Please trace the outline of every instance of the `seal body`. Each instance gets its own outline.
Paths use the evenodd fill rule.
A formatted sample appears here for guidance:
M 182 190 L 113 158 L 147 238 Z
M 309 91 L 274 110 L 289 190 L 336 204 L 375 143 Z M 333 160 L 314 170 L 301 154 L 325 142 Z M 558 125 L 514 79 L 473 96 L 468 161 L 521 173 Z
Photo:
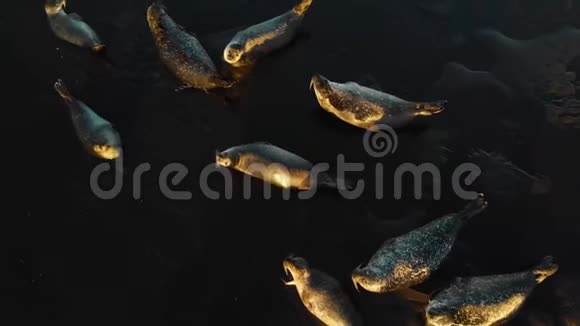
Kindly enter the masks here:
M 234 83 L 224 80 L 218 72 L 215 65 L 206 51 L 196 37 L 190 34 L 180 26 L 176 24 L 172 18 L 167 14 L 165 8 L 158 3 L 154 3 L 148 8 L 147 15 L 148 24 L 163 63 L 185 86 L 205 90 L 230 87 Z
M 420 228 L 399 237 L 388 240 L 372 257 L 364 268 L 358 267 L 352 272 L 352 280 L 356 288 L 361 287 L 370 292 L 382 293 L 406 289 L 422 283 L 427 280 L 434 271 L 438 269 L 451 250 L 461 228 L 468 219 L 482 211 L 488 206 L 482 194 L 479 197 L 467 205 L 465 209 L 460 212 L 444 216 Z
M 548 277 L 556 273 L 559 265 L 554 264 L 552 257 L 546 257 L 541 264 L 530 270 L 518 273 L 500 275 L 457 278 L 452 284 L 435 295 L 430 301 L 426 309 L 426 317 L 429 325 L 438 326 L 456 325 L 485 326 L 496 325 L 509 319 L 516 314 L 537 284 L 541 283 Z
M 242 66 L 252 64 L 256 59 L 285 46 L 291 42 L 298 32 L 306 12 L 310 6 L 312 0 L 303 0 L 302 2 L 289 11 L 281 15 L 256 25 L 250 27 L 237 33 L 225 48 L 223 55 L 224 60 L 232 66 Z
M 227 167 L 237 170 L 251 176 L 258 178 L 282 188 L 293 188 L 301 190 L 308 190 L 315 184 L 333 187 L 337 187 L 336 182 L 329 177 L 326 173 L 320 173 L 316 176 L 316 180 L 313 180 L 313 165 L 305 159 L 295 154 L 268 143 L 262 142 L 255 143 L 237 146 L 216 154 L 216 164 L 220 166 Z
M 395 96 L 362 86 L 354 82 L 342 83 L 333 82 L 320 75 L 314 75 L 311 80 L 311 87 L 314 91 L 320 106 L 343 121 L 360 128 L 378 132 L 379 124 L 385 124 L 394 128 L 403 127 L 419 116 L 429 116 L 442 112 L 447 101 L 429 102 L 412 102 L 401 99 Z
M 83 48 L 88 48 L 94 51 L 99 51 L 103 49 L 104 45 L 95 31 L 76 13 L 68 14 L 64 11 L 65 4 L 66 4 L 64 0 L 47 0 L 45 8 L 49 24 L 54 34 L 59 38 L 67 42 Z
M 283 267 L 287 275 L 292 277 L 292 281 L 284 283 L 289 286 L 295 286 L 299 296 L 302 302 L 309 312 L 316 317 L 326 325 L 331 326 L 359 326 L 363 324 L 360 316 L 349 298 L 338 281 L 329 275 L 318 270 L 310 268 L 308 263 L 304 258 L 291 256 L 287 258 L 283 261 Z
M 70 109 L 71 118 L 76 132 L 79 139 L 87 151 L 91 154 L 102 159 L 113 160 L 119 158 L 122 154 L 122 145 L 120 137 L 117 131 L 113 128 L 112 124 L 98 115 L 85 104 L 72 96 L 61 79 L 54 84 L 55 89 L 64 100 Z

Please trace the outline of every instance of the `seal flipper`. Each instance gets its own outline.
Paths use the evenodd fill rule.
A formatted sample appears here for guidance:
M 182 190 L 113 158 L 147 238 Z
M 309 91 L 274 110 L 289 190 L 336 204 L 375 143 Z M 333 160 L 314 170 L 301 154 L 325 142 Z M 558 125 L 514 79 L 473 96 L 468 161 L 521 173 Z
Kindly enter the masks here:
M 532 271 L 536 278 L 537 285 L 541 283 L 547 278 L 553 275 L 557 272 L 559 268 L 558 264 L 554 263 L 554 259 L 552 256 L 548 256 L 543 259 L 541 263 L 536 266 Z
M 296 5 L 293 9 L 294 13 L 295 13 L 300 16 L 303 16 L 309 9 L 312 3 L 312 0 L 301 0 L 299 4 Z
M 411 302 L 420 304 L 421 305 L 427 305 L 431 297 L 430 295 L 411 288 L 405 288 L 407 289 L 402 289 L 397 291 L 397 293 L 407 300 Z
M 60 96 L 64 99 L 67 104 L 70 104 L 76 101 L 76 100 L 72 95 L 66 86 L 62 79 L 57 79 L 57 80 L 54 85 L 55 90 L 57 91 Z
M 316 185 L 323 188 L 339 190 L 345 190 L 350 191 L 354 189 L 354 183 L 347 179 L 340 178 L 333 176 L 327 172 L 322 172 L 318 173 L 316 179 L 311 181 L 313 181 L 317 184 Z
M 440 113 L 440 112 L 444 111 L 446 106 L 449 102 L 446 100 L 440 100 L 438 101 L 417 103 L 416 110 L 416 114 L 422 116 L 429 116 Z

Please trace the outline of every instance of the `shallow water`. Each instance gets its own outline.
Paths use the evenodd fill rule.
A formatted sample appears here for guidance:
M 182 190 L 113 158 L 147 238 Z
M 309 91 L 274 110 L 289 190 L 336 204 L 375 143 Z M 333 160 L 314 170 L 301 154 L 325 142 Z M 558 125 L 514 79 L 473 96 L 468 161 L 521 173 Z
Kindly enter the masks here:
M 374 165 L 383 162 L 387 176 L 402 162 L 434 162 L 448 172 L 475 148 L 502 153 L 523 170 L 552 179 L 551 191 L 544 195 L 530 195 L 525 189 L 508 198 L 490 196 L 490 208 L 466 226 L 449 260 L 422 290 L 434 291 L 455 276 L 511 272 L 526 269 L 551 253 L 560 265 L 558 274 L 538 287 L 512 325 L 556 325 L 563 317 L 578 318 L 580 297 L 578 253 L 580 130 L 555 127 L 546 120 L 541 104 L 526 98 L 509 103 L 483 89 L 452 97 L 445 113 L 400 132 L 397 153 L 378 160 L 366 155 L 363 145 L 363 132 L 347 126 L 320 110 L 308 87 L 311 74 L 320 73 L 336 81 L 370 80 L 383 90 L 411 100 L 438 99 L 429 91 L 448 61 L 458 61 L 473 69 L 489 71 L 495 58 L 468 36 L 477 28 L 493 27 L 514 38 L 532 38 L 579 21 L 580 2 L 571 10 L 558 9 L 558 2 L 530 1 L 517 13 L 503 1 L 465 2 L 447 17 L 418 10 L 415 1 L 345 1 L 315 0 L 305 20 L 303 32 L 292 45 L 258 62 L 235 102 L 196 91 L 173 92 L 180 84 L 160 65 L 144 16 L 148 1 L 105 1 L 95 2 L 70 1 L 68 12 L 77 12 L 98 31 L 107 44 L 111 63 L 56 40 L 46 23 L 42 1 L 10 2 L 14 9 L 1 14 L 5 89 L 6 108 L 11 162 L 16 165 L 16 184 L 9 190 L 23 202 L 16 205 L 16 215 L 4 214 L 1 238 L 3 296 L 9 300 L 4 318 L 15 317 L 24 324 L 46 325 L 61 322 L 120 321 L 156 325 L 222 325 L 233 319 L 243 325 L 317 325 L 317 321 L 306 312 L 293 289 L 282 286 L 282 259 L 292 252 L 306 258 L 312 265 L 340 279 L 369 325 L 421 325 L 421 316 L 399 296 L 355 293 L 348 276 L 352 269 L 369 257 L 384 240 L 465 205 L 444 181 L 443 200 L 414 200 L 410 192 L 398 201 L 387 188 L 384 199 L 377 201 L 369 191 L 359 200 L 346 200 L 332 193 L 323 193 L 308 201 L 282 200 L 280 191 L 274 191 L 272 200 L 261 199 L 262 185 L 254 181 L 252 200 L 243 200 L 241 187 L 234 187 L 234 199 L 213 201 L 204 197 L 198 182 L 201 170 L 214 161 L 215 150 L 253 141 L 268 141 L 317 162 L 333 162 L 342 152 L 349 161 L 366 163 L 367 170 L 359 176 L 374 186 Z M 95 197 L 89 185 L 89 174 L 99 162 L 87 156 L 77 140 L 65 107 L 51 86 L 57 78 L 65 79 L 75 95 L 116 125 L 124 140 L 126 172 L 122 194 L 108 202 Z M 193 1 L 165 0 L 170 15 L 203 42 L 217 61 L 220 51 L 236 30 L 278 15 L 293 6 L 292 1 L 238 0 Z M 165 199 L 158 186 L 159 170 L 172 161 L 186 165 L 190 173 L 178 188 L 193 191 L 193 199 L 184 202 Z M 142 200 L 132 199 L 131 174 L 140 163 L 150 163 L 153 170 L 143 177 Z M 211 177 L 210 186 L 223 192 L 223 180 Z M 235 174 L 234 183 L 239 185 L 244 179 Z

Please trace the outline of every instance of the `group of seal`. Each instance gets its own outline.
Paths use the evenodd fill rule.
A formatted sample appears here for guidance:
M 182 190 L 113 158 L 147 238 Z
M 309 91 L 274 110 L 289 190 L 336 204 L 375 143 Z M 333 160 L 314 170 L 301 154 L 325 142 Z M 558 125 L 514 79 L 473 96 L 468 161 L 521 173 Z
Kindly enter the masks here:
M 425 318 L 429 326 L 488 326 L 497 325 L 507 321 L 517 313 L 536 286 L 557 272 L 559 267 L 550 256 L 545 257 L 541 263 L 531 269 L 516 273 L 495 275 L 464 277 L 457 278 L 450 284 L 431 296 L 415 291 L 411 287 L 425 283 L 442 264 L 450 253 L 459 232 L 466 221 L 482 212 L 489 205 L 481 194 L 462 210 L 453 214 L 446 215 L 406 234 L 386 241 L 365 266 L 357 266 L 350 275 L 356 291 L 362 288 L 372 293 L 385 293 L 399 291 L 410 299 L 425 305 Z M 293 279 L 284 283 L 289 286 L 295 286 L 304 306 L 315 316 L 329 326 L 361 325 L 362 321 L 354 305 L 336 279 L 321 271 L 311 268 L 304 258 L 291 255 L 283 261 L 283 270 Z
M 361 288 L 374 293 L 384 293 L 407 290 L 426 281 L 442 264 L 450 252 L 463 225 L 486 208 L 488 203 L 481 194 L 461 211 L 446 215 L 408 233 L 386 241 L 365 265 L 358 266 L 351 273 L 352 284 L 357 291 Z M 508 319 L 516 313 L 535 286 L 556 272 L 558 267 L 548 256 L 541 264 L 527 271 L 513 274 L 460 278 L 426 301 L 425 318 L 432 325 L 493 325 Z M 379 125 L 384 124 L 397 128 L 405 126 L 419 117 L 436 115 L 444 110 L 446 101 L 424 102 L 412 102 L 354 82 L 340 83 L 332 81 L 316 73 L 310 83 L 320 107 L 348 124 L 371 131 L 379 131 Z M 207 91 L 218 88 L 229 88 L 235 83 L 222 76 L 196 36 L 188 32 L 171 18 L 162 4 L 156 0 L 147 10 L 147 21 L 162 63 L 183 83 L 184 88 L 193 88 Z M 258 142 L 233 147 L 217 153 L 215 159 L 218 166 L 234 169 L 280 187 L 307 190 L 317 186 L 323 186 L 340 189 L 347 186 L 344 180 L 339 180 L 322 171 L 315 171 L 312 163 L 296 154 L 266 142 Z M 329 326 L 363 325 L 363 319 L 339 282 L 328 274 L 310 267 L 306 259 L 292 255 L 283 260 L 284 272 L 293 279 L 284 283 L 289 286 L 295 286 L 301 301 L 310 313 Z M 254 64 L 256 60 L 290 43 L 296 35 L 313 0 L 303 0 L 286 13 L 238 32 L 223 50 L 223 61 L 234 67 Z M 58 79 L 54 87 L 70 109 L 70 113 L 78 138 L 89 153 L 102 159 L 113 160 L 121 157 L 123 151 L 120 136 L 111 124 L 70 93 L 63 81 Z M 50 27 L 59 38 L 80 47 L 100 51 L 105 47 L 96 32 L 76 14 L 67 14 L 64 10 L 66 0 L 47 0 L 45 8 Z

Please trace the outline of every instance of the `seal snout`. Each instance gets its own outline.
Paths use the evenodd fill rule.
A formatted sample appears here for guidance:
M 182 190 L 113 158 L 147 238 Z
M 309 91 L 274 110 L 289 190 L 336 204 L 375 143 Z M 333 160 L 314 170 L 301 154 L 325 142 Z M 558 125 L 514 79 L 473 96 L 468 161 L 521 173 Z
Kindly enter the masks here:
M 538 284 L 543 282 L 547 278 L 553 275 L 558 271 L 559 265 L 555 263 L 554 257 L 550 256 L 546 256 L 539 265 L 534 268 L 533 272 L 536 278 L 536 281 Z
M 312 87 L 317 88 L 327 83 L 328 83 L 328 79 L 323 76 L 319 74 L 314 74 L 311 79 L 310 84 L 310 90 L 311 90 L 314 88 Z
M 438 319 L 444 316 L 449 312 L 445 310 L 445 306 L 436 301 L 431 301 L 428 305 L 425 310 L 426 317 L 427 319 L 432 321 L 433 320 Z
M 234 42 L 233 42 L 229 44 L 228 44 L 224 51 L 223 57 L 226 62 L 230 64 L 235 64 L 239 62 L 242 56 L 243 52 L 242 45 L 238 43 Z
M 361 277 L 360 272 L 362 271 L 361 266 L 362 268 L 362 264 L 361 264 L 355 268 L 351 276 L 352 281 L 355 289 L 357 292 L 361 292 L 359 288 L 359 286 L 361 283 Z
M 147 12 L 147 19 L 150 26 L 155 28 L 155 30 L 157 30 L 162 27 L 161 26 L 162 22 L 161 21 L 162 16 L 166 15 L 165 10 L 166 10 L 164 6 L 160 3 L 157 1 L 155 1 L 148 7 Z
M 365 284 L 367 283 L 368 279 L 369 276 L 367 271 L 365 268 L 365 264 L 360 264 L 355 268 L 351 274 L 351 279 L 355 288 L 357 292 L 361 292 L 360 288 L 366 289 Z
M 293 255 L 290 255 L 286 258 L 285 258 L 282 264 L 285 272 L 287 276 L 291 278 L 290 282 L 284 281 L 284 285 L 296 285 L 296 283 L 308 276 L 309 272 L 309 264 L 305 259 L 301 257 L 297 257 Z
M 330 86 L 330 81 L 325 77 L 319 74 L 315 74 L 311 79 L 310 84 L 310 90 L 314 90 L 318 98 L 325 98 L 329 97 L 332 91 L 331 87 Z
M 216 166 L 220 167 L 231 167 L 233 163 L 233 161 L 231 157 L 225 152 L 227 151 L 222 152 L 218 152 L 220 151 L 216 150 L 215 155 L 216 162 Z

